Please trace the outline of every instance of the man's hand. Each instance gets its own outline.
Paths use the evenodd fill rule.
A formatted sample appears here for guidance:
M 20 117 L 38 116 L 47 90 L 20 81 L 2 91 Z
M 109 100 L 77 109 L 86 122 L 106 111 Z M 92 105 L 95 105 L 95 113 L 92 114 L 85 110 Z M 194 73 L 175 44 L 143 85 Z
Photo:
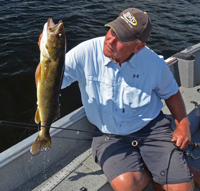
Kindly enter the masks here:
M 174 131 L 172 141 L 175 142 L 176 142 L 176 146 L 177 146 L 181 149 L 185 149 L 188 145 L 190 142 L 191 138 L 190 129 L 190 124 L 187 115 L 184 103 L 181 95 L 179 91 L 178 92 L 166 100 L 165 99 L 166 104 L 168 107 L 174 118 L 175 123 L 177 127 L 178 128 Z
M 177 146 L 181 149 L 186 149 L 191 140 L 191 136 L 190 131 L 189 124 L 186 119 L 183 119 L 182 124 L 180 124 L 178 125 L 176 130 L 174 131 L 172 140 L 170 141 L 176 142 L 176 146 Z M 185 124 L 184 121 L 185 120 Z

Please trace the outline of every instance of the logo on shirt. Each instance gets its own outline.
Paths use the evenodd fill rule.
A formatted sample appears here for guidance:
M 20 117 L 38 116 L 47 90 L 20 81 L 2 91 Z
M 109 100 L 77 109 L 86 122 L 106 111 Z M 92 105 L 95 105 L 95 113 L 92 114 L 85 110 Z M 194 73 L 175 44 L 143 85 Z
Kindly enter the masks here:
M 133 78 L 139 78 L 139 74 L 133 74 Z

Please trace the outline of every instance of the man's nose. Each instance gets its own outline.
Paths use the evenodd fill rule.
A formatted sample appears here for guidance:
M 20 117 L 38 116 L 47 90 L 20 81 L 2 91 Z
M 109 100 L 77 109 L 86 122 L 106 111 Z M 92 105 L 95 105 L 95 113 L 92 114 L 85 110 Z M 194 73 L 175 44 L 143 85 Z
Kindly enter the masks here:
M 109 40 L 109 43 L 112 44 L 116 43 L 117 41 L 118 40 L 116 36 L 111 36 Z

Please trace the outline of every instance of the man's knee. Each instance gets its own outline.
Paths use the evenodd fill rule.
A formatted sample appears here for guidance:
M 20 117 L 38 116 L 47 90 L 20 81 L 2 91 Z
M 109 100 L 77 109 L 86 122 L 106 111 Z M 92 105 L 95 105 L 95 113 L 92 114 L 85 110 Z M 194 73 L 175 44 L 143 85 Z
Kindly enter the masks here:
M 142 171 L 144 172 L 138 172 L 140 171 L 134 172 L 128 172 L 120 175 L 111 181 L 111 185 L 114 190 L 117 191 L 132 191 L 134 190 L 141 191 L 145 188 L 149 181 L 151 181 L 151 178 L 147 170 Z
M 169 191 L 193 191 L 194 189 L 194 182 L 192 178 L 189 182 L 178 183 L 176 184 L 171 184 L 163 185 L 163 189 Z

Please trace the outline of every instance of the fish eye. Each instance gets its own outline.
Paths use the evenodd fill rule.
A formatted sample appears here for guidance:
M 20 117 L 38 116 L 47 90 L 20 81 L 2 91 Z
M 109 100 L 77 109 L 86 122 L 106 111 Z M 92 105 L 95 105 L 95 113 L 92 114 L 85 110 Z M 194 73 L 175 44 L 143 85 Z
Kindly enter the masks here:
M 62 33 L 59 33 L 59 37 L 62 37 Z

